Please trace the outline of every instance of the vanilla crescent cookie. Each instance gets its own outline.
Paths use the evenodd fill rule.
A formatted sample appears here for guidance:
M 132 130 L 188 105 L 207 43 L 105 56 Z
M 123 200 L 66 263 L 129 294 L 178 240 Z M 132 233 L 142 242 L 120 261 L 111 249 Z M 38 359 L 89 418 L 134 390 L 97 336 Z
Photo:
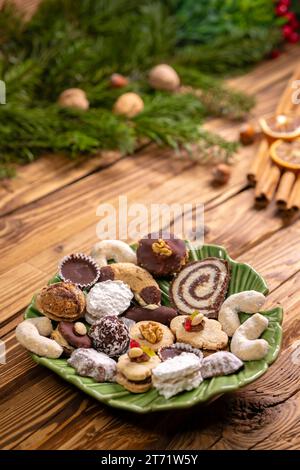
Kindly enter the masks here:
M 167 360 L 158 365 L 157 367 L 152 370 L 152 378 L 153 386 L 157 389 L 159 394 L 164 396 L 167 399 L 183 391 L 188 391 L 198 387 L 203 380 L 200 371 L 201 361 L 199 357 L 192 353 L 188 353 L 184 352 L 179 356 Z
M 127 353 L 119 357 L 117 365 L 117 370 L 116 381 L 121 385 L 128 390 L 133 393 L 143 393 L 149 390 L 152 386 L 151 373 L 152 369 L 160 363 L 160 359 L 157 355 L 153 355 L 143 362 L 136 362 L 131 360 Z
M 17 341 L 24 347 L 31 352 L 39 356 L 43 356 L 49 358 L 59 358 L 63 352 L 63 348 L 54 340 L 47 337 L 51 335 L 53 328 L 50 319 L 46 317 L 37 317 L 22 321 L 17 327 L 15 332 Z
M 154 351 L 158 351 L 162 347 L 171 345 L 174 341 L 174 336 L 170 329 L 166 326 L 160 323 L 152 321 L 141 321 L 132 326 L 130 330 L 130 337 L 138 342 L 141 346 L 145 346 L 150 348 Z
M 100 267 L 107 265 L 109 260 L 113 260 L 118 263 L 121 262 L 129 262 L 135 264 L 137 263 L 137 259 L 136 254 L 132 248 L 126 243 L 120 240 L 102 240 L 94 245 L 92 250 L 91 255 L 97 262 Z
M 158 284 L 150 273 L 141 267 L 131 263 L 114 263 L 108 266 L 105 266 L 100 269 L 100 274 L 99 281 L 114 280 L 122 281 L 128 285 L 134 294 L 134 296 L 138 303 L 143 306 L 151 304 L 159 305 L 161 301 L 161 292 Z
M 228 336 L 232 336 L 241 323 L 240 322 L 238 313 L 241 312 L 252 314 L 253 313 L 257 313 L 262 307 L 265 301 L 265 296 L 261 293 L 254 290 L 245 291 L 230 295 L 224 302 L 221 307 L 219 312 L 218 319 L 222 326 L 223 331 L 225 331 Z
M 235 332 L 232 338 L 230 348 L 232 353 L 242 360 L 244 361 L 257 360 L 264 358 L 267 354 L 269 349 L 269 345 L 267 341 L 263 339 L 260 339 L 261 334 L 267 329 L 269 321 L 266 317 L 258 313 L 256 313 L 245 321 Z
M 222 329 L 221 325 L 218 321 L 204 317 L 202 321 L 201 328 L 197 329 L 199 331 L 186 331 L 184 326 L 185 320 L 190 317 L 186 315 L 176 316 L 171 322 L 170 327 L 176 337 L 177 341 L 189 344 L 195 348 L 210 350 L 217 350 L 224 349 L 228 343 L 228 336 Z

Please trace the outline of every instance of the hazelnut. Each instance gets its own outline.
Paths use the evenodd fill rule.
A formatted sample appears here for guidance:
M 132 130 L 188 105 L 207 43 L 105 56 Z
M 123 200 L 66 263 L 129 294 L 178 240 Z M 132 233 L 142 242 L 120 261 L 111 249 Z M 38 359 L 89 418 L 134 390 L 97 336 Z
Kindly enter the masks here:
M 142 356 L 144 353 L 142 349 L 138 347 L 133 347 L 128 351 L 128 355 L 130 359 L 134 359 Z
M 71 89 L 67 89 L 61 93 L 58 99 L 58 104 L 63 107 L 67 107 L 76 108 L 84 110 L 87 110 L 89 107 L 89 101 L 87 100 L 86 93 L 82 90 L 78 88 L 69 88 Z
M 177 73 L 173 68 L 166 64 L 160 64 L 151 69 L 149 76 L 149 83 L 151 87 L 158 90 L 175 91 L 179 87 L 180 83 L 180 79 Z
M 196 326 L 201 324 L 204 318 L 204 315 L 201 313 L 198 314 L 194 317 L 192 318 L 191 323 L 192 326 Z
M 222 163 L 217 165 L 212 169 L 213 182 L 217 184 L 225 184 L 229 181 L 231 174 L 231 170 L 229 166 L 226 164 Z
M 144 108 L 144 103 L 140 96 L 133 92 L 129 92 L 121 95 L 117 100 L 114 105 L 113 109 L 114 113 L 120 115 L 124 115 L 128 117 L 133 117 L 140 113 Z
M 111 87 L 116 88 L 120 88 L 124 87 L 128 85 L 129 81 L 126 77 L 120 74 L 116 73 L 115 73 L 111 75 L 110 79 L 110 83 Z
M 240 142 L 244 145 L 250 145 L 254 142 L 256 134 L 254 127 L 251 124 L 247 123 L 243 125 L 242 125 L 239 132 L 239 136 Z
M 80 322 L 76 322 L 74 325 L 74 331 L 77 335 L 82 336 L 86 335 L 87 333 L 87 329 L 84 323 Z

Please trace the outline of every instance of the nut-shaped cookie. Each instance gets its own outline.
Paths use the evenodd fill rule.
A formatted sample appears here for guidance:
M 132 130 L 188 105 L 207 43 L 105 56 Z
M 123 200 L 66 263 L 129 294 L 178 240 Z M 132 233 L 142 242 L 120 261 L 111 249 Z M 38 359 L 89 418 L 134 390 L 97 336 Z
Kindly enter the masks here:
M 174 336 L 170 329 L 166 326 L 160 323 L 152 321 L 141 321 L 132 326 L 130 330 L 130 337 L 138 342 L 142 346 L 146 346 L 150 348 L 155 351 L 158 351 L 161 347 L 168 346 L 174 343 Z
M 218 350 L 222 349 L 226 347 L 228 343 L 228 337 L 226 333 L 222 329 L 221 324 L 217 321 L 212 319 L 204 318 L 202 324 L 203 328 L 198 331 L 187 331 L 184 327 L 185 320 L 190 317 L 186 315 L 182 315 L 174 318 L 171 322 L 170 326 L 171 330 L 176 337 L 177 341 L 189 344 L 194 347 L 199 349 L 212 350 Z
M 81 317 L 85 308 L 85 297 L 82 291 L 72 283 L 61 282 L 49 285 L 43 288 L 38 294 L 35 301 L 36 308 L 42 313 L 49 318 L 56 321 L 74 321 Z

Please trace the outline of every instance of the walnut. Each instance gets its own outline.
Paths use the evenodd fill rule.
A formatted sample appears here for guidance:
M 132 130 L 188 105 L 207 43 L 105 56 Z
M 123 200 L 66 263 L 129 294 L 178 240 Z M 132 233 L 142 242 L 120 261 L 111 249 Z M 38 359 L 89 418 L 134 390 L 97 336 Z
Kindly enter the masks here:
M 152 249 L 154 253 L 161 255 L 167 256 L 171 256 L 172 255 L 172 251 L 168 244 L 162 239 L 158 239 L 158 241 L 153 243 L 152 245 Z
M 147 324 L 144 324 L 140 325 L 140 332 L 145 339 L 152 344 L 154 344 L 162 340 L 163 335 L 163 331 L 157 323 L 149 321 Z

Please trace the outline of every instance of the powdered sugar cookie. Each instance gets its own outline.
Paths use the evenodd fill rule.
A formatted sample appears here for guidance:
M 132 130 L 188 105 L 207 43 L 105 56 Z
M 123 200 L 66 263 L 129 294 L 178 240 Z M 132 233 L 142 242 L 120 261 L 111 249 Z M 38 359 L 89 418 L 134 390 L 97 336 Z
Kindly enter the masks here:
M 201 365 L 201 374 L 203 379 L 218 376 L 229 375 L 234 373 L 238 370 L 243 367 L 243 362 L 237 357 L 233 354 L 229 352 L 225 351 L 219 351 L 204 358 Z

